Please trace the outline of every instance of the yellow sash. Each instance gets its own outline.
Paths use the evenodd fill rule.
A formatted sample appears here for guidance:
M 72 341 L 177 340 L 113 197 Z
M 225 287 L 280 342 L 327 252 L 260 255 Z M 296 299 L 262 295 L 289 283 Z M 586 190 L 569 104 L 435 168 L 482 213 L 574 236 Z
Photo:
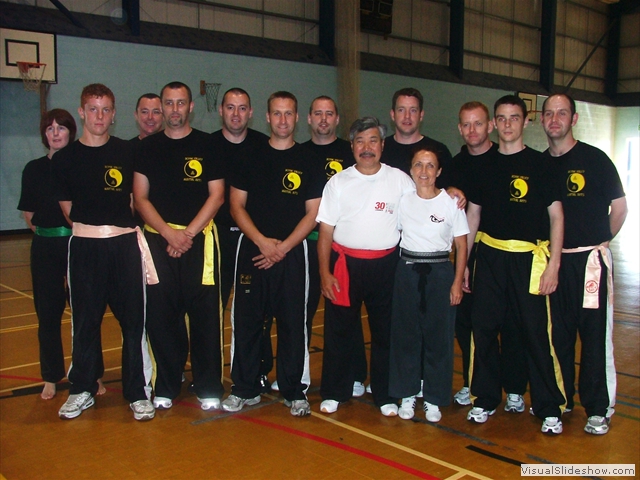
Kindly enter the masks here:
M 205 237 L 204 246 L 204 261 L 202 279 L 202 285 L 215 285 L 214 276 L 214 254 L 213 250 L 214 242 L 214 223 L 212 219 L 204 228 L 202 231 Z M 188 227 L 185 226 L 169 223 L 167 224 L 172 228 L 178 230 L 183 230 Z M 144 230 L 157 234 L 160 233 L 147 224 L 145 224 Z
M 536 295 L 540 294 L 539 288 L 541 276 L 545 270 L 547 265 L 547 258 L 551 256 L 548 247 L 550 242 L 547 240 L 544 241 L 538 240 L 537 245 L 530 242 L 518 240 L 502 240 L 496 239 L 483 232 L 480 237 L 480 241 L 493 248 L 505 251 L 521 253 L 524 252 L 532 252 L 533 256 L 531 274 L 530 278 L 529 293 Z

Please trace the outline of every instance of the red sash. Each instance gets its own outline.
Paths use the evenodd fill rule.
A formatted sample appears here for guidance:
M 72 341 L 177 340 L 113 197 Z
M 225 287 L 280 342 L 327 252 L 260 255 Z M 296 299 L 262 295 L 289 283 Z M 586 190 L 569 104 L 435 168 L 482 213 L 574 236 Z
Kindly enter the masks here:
M 333 242 L 332 249 L 337 252 L 339 256 L 334 266 L 333 274 L 339 282 L 340 287 L 340 291 L 337 291 L 334 286 L 334 294 L 336 299 L 331 302 L 335 305 L 348 307 L 350 306 L 349 293 L 349 274 L 346 261 L 346 256 L 362 259 L 376 259 L 384 257 L 396 250 L 396 246 L 383 250 L 352 249 Z

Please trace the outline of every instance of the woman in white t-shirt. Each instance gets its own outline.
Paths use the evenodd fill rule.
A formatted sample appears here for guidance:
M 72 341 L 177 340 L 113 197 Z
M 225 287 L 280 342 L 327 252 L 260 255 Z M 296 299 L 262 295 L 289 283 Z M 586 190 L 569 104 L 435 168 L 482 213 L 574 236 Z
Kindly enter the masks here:
M 467 235 L 469 231 L 465 214 L 445 191 L 437 188 L 435 184 L 441 170 L 438 154 L 424 147 L 417 147 L 411 162 L 411 176 L 416 185 L 416 191 L 403 195 L 399 205 L 398 227 L 402 232 L 400 257 L 395 276 L 391 330 L 390 382 L 389 394 L 403 400 L 398 413 L 401 418 L 410 420 L 414 415 L 416 397 L 422 386 L 426 419 L 431 422 L 438 422 L 441 418 L 439 407 L 450 403 L 452 385 L 455 307 L 462 299 L 462 285 L 467 256 Z M 449 258 L 454 241 L 456 246 L 455 269 Z

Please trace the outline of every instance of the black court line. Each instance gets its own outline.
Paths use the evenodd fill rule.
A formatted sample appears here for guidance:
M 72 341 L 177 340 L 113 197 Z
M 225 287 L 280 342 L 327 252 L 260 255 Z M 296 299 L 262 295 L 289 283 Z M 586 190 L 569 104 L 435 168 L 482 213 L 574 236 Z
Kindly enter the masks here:
M 262 401 L 256 405 L 248 406 L 243 407 L 240 411 L 236 412 L 227 412 L 221 409 L 218 414 L 214 415 L 214 416 L 189 422 L 192 425 L 196 426 L 214 421 L 220 420 L 226 418 L 239 414 L 245 413 L 256 410 L 279 403 L 282 403 L 283 398 L 275 398 L 275 399 L 266 401 Z
M 501 455 L 494 453 L 472 445 L 469 445 L 464 448 L 480 454 L 503 462 L 509 464 L 516 466 L 519 468 L 523 462 Z
M 472 441 L 483 444 L 489 446 L 499 446 L 499 445 L 491 441 L 462 432 L 453 428 L 449 427 L 439 424 L 430 422 L 425 419 L 421 419 L 415 417 L 410 420 L 415 423 L 420 423 L 452 434 L 466 439 Z

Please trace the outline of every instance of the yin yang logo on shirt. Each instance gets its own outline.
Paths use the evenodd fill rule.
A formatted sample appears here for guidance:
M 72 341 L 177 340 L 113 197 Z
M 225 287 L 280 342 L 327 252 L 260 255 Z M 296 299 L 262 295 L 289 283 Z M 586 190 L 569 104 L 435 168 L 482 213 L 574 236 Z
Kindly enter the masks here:
M 121 185 L 123 179 L 122 175 L 120 171 L 114 168 L 110 168 L 105 172 L 104 179 L 106 184 L 110 187 L 115 188 Z
M 518 178 L 511 182 L 510 187 L 510 193 L 512 197 L 519 199 L 523 198 L 527 195 L 528 191 L 528 184 L 524 179 Z
M 190 178 L 199 178 L 202 174 L 202 166 L 201 162 L 197 159 L 189 159 L 184 166 L 184 171 L 186 175 Z
M 329 178 L 343 170 L 343 167 L 341 163 L 335 160 L 330 160 L 332 161 L 327 162 L 325 168 L 326 173 Z
M 580 173 L 571 173 L 568 177 L 566 183 L 568 191 L 572 193 L 577 193 L 583 190 L 585 186 L 585 180 L 584 176 Z
M 290 191 L 295 191 L 300 187 L 301 183 L 301 179 L 298 173 L 292 172 L 287 172 L 283 178 L 282 183 L 285 188 Z

